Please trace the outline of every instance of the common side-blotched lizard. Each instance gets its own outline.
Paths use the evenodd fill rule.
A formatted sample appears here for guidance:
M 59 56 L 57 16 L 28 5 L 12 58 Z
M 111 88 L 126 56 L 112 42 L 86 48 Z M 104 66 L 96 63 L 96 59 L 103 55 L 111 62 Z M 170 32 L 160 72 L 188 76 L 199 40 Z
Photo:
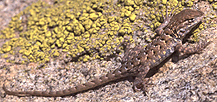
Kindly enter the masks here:
M 199 52 L 209 44 L 209 43 L 205 42 L 201 44 L 195 48 L 185 48 L 182 46 L 182 42 L 185 37 L 192 29 L 194 27 L 200 23 L 203 17 L 203 12 L 196 10 L 188 9 L 186 9 L 173 16 L 169 17 L 167 17 L 161 25 L 155 30 L 156 32 L 159 36 L 155 39 L 149 44 L 145 48 L 141 46 L 137 46 L 134 48 L 127 50 L 124 55 L 122 62 L 121 61 L 122 66 L 119 68 L 110 73 L 106 74 L 106 75 L 95 79 L 91 81 L 84 84 L 81 84 L 75 87 L 67 89 L 60 91 L 9 91 L 4 85 L 3 88 L 6 93 L 6 94 L 20 96 L 33 96 L 52 97 L 56 97 L 65 96 L 78 93 L 86 90 L 91 89 L 96 87 L 114 80 L 129 76 L 135 76 L 134 87 L 136 90 L 139 89 L 145 90 L 144 86 L 145 82 L 144 83 L 144 78 L 150 69 L 158 65 L 172 54 L 175 52 L 182 52 L 185 54 L 192 54 L 198 52 Z

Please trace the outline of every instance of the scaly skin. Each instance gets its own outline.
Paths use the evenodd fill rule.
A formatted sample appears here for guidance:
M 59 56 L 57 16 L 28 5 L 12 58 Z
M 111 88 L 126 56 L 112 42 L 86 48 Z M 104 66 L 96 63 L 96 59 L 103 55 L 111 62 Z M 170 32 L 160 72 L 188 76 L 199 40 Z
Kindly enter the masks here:
M 188 50 L 187 48 L 183 48 L 182 45 L 182 41 L 185 36 L 190 32 L 193 27 L 200 23 L 203 17 L 203 13 L 201 11 L 189 9 L 186 9 L 175 15 L 166 19 L 158 29 L 157 27 L 156 32 L 160 35 L 155 39 L 145 48 L 141 46 L 137 46 L 125 52 L 123 59 L 122 63 L 121 61 L 122 66 L 114 71 L 105 75 L 105 76 L 100 77 L 93 80 L 84 84 L 81 84 L 75 87 L 67 89 L 60 91 L 9 91 L 4 85 L 3 88 L 6 93 L 6 94 L 18 96 L 31 96 L 54 97 L 58 97 L 70 95 L 78 93 L 87 90 L 91 89 L 109 82 L 115 80 L 125 77 L 130 76 L 135 76 L 134 88 L 136 89 L 140 89 L 145 90 L 144 85 L 145 83 L 143 82 L 144 78 L 150 69 L 158 65 L 176 51 L 183 52 L 189 54 L 195 53 L 202 50 L 204 48 L 208 45 L 208 43 L 204 43 L 197 48 L 192 49 Z

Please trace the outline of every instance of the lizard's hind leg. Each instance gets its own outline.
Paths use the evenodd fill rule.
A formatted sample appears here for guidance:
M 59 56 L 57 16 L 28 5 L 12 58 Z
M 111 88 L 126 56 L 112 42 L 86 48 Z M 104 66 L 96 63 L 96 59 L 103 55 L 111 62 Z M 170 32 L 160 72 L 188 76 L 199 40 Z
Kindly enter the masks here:
M 147 67 L 142 66 L 145 68 L 141 68 L 138 70 L 140 70 L 138 75 L 136 77 L 133 84 L 134 91 L 140 91 L 141 90 L 145 92 L 146 90 L 146 83 L 148 82 L 149 78 L 145 78 L 150 69 L 147 65 Z

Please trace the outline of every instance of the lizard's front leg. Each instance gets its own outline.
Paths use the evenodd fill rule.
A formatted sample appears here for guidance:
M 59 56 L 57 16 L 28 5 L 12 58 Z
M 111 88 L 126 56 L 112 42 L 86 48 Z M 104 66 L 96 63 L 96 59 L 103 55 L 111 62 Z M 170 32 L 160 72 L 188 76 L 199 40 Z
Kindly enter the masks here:
M 206 48 L 211 42 L 212 41 L 207 42 L 206 40 L 204 41 L 202 41 L 196 44 L 196 45 L 192 47 L 193 46 L 186 46 L 188 47 L 181 45 L 183 44 L 179 44 L 176 48 L 176 52 L 177 50 L 176 55 L 173 56 L 172 59 L 175 63 L 176 62 L 180 59 L 182 59 L 188 56 L 196 53 L 200 54 L 204 48 Z M 182 53 L 182 55 L 179 54 Z
M 164 29 L 168 24 L 170 20 L 172 17 L 167 17 L 163 20 L 165 21 L 154 31 L 159 35 L 162 35 L 164 31 Z
M 169 23 L 171 19 L 175 13 L 175 11 L 172 15 L 173 8 L 169 15 L 168 14 L 168 8 L 166 8 L 166 16 L 165 18 L 163 14 L 162 13 L 163 20 L 164 20 L 162 24 L 161 22 L 161 25 L 156 28 L 155 31 L 158 35 L 162 35 L 164 31 L 164 29 Z

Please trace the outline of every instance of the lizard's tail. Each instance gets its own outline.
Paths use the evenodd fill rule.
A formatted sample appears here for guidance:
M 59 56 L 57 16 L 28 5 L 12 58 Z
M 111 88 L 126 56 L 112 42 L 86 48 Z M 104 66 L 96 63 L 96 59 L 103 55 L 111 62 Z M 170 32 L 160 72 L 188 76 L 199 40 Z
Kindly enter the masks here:
M 120 78 L 129 76 L 130 73 L 126 73 L 127 71 L 127 69 L 123 68 L 119 68 L 114 71 L 109 73 L 104 76 L 97 78 L 95 78 L 95 79 L 84 84 L 81 84 L 74 87 L 59 91 L 9 91 L 5 86 L 4 84 L 3 86 L 3 90 L 4 90 L 6 94 L 10 95 L 21 96 L 33 96 L 50 97 L 59 97 L 66 96 L 74 94 L 91 89 L 104 84 L 109 82 L 112 81 L 116 80 Z

